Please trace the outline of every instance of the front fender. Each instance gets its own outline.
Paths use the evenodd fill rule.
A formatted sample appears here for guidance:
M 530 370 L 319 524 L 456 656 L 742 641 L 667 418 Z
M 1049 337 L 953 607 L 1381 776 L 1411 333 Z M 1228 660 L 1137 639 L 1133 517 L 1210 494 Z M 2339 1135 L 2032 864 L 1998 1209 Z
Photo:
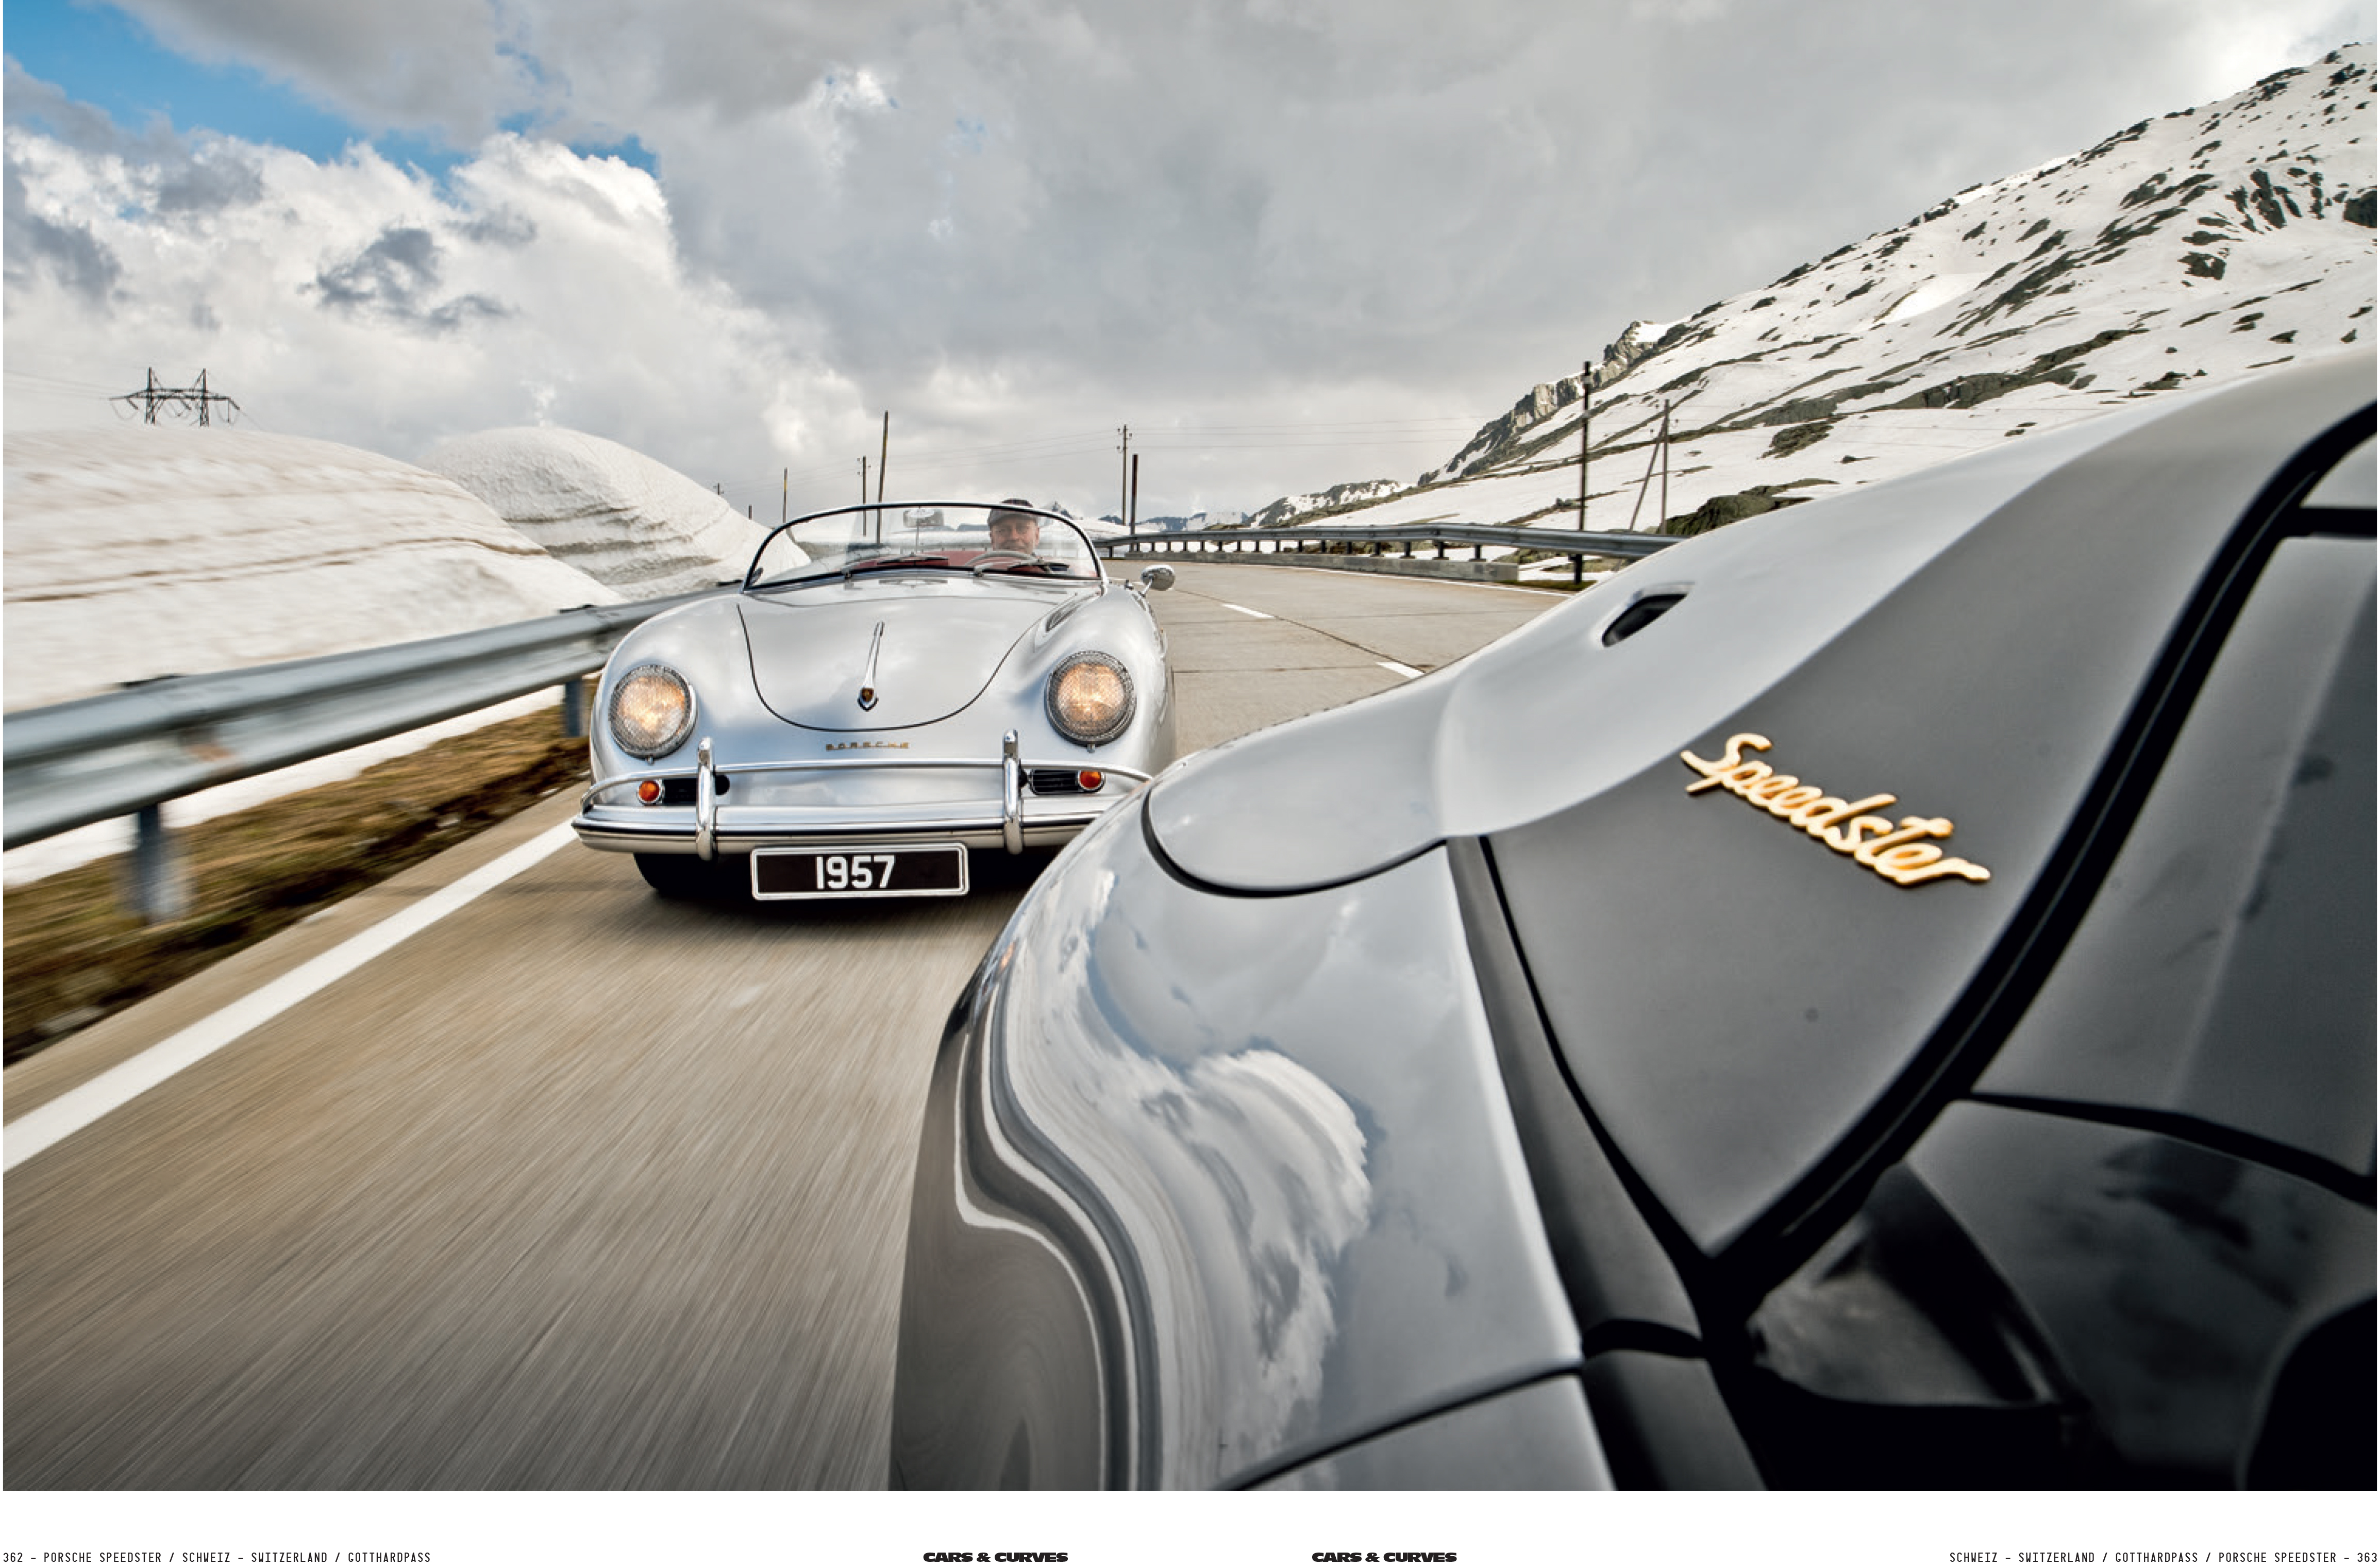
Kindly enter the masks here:
M 1220 896 L 1174 880 L 1147 851 L 1138 805 L 1111 814 L 1062 857 L 991 951 L 945 1038 L 933 1081 L 913 1197 L 894 1401 L 893 1474 L 905 1486 L 1208 1487 L 1249 1484 L 1374 1431 L 1577 1365 L 1580 1343 L 1529 1189 L 1442 849 L 1353 885 L 1279 899 Z

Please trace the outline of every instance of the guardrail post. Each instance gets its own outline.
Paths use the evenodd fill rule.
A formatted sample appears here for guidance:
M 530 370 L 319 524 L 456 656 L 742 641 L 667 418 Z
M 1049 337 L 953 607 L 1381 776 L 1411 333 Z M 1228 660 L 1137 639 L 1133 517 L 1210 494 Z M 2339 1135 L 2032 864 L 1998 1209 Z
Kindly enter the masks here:
M 179 918 L 189 910 L 188 881 L 174 854 L 172 844 L 163 821 L 162 806 L 153 804 L 141 808 L 135 815 L 135 842 L 125 867 L 123 894 L 131 910 L 146 924 L 155 925 Z
M 575 677 L 564 684 L 561 689 L 561 729 L 564 736 L 573 738 L 585 737 L 587 734 L 587 701 L 584 679 Z

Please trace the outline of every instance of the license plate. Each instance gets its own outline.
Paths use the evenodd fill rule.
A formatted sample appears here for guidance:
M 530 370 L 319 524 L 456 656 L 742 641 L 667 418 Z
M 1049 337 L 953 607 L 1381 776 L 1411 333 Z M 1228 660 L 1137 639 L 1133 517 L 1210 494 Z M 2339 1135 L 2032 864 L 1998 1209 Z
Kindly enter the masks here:
M 751 856 L 754 898 L 761 899 L 960 895 L 967 891 L 966 850 L 962 844 L 841 845 L 819 848 L 755 849 Z

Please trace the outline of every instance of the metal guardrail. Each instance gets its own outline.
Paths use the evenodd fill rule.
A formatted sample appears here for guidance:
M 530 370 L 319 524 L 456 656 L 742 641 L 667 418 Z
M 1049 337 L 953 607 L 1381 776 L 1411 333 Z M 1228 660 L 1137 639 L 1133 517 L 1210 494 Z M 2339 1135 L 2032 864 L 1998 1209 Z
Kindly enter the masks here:
M 714 589 L 653 600 L 566 611 L 550 617 L 385 647 L 207 674 L 163 677 L 104 695 L 9 714 L 0 721 L 0 836 L 8 849 L 96 821 L 137 814 L 152 827 L 155 807 L 181 796 L 425 726 L 547 686 L 570 682 L 598 668 L 627 630 L 659 613 L 727 589 Z
M 6 715 L 0 722 L 0 846 L 12 848 L 99 821 L 130 816 L 140 820 L 133 873 L 135 900 L 149 916 L 167 913 L 174 898 L 159 807 L 175 798 L 457 717 L 548 686 L 565 685 L 598 668 L 625 632 L 660 613 L 733 589 L 717 589 L 615 605 L 585 607 L 541 619 L 380 648 L 205 674 L 163 677 L 103 695 Z M 1445 546 L 1512 547 L 1580 556 L 1643 557 L 1677 541 L 1658 535 L 1492 526 L 1426 525 L 1395 528 L 1314 527 L 1189 530 L 1099 540 L 1106 555 L 1178 553 L 1184 545 L 1336 542 Z
M 1597 531 L 1503 525 L 1431 524 L 1366 527 L 1342 524 L 1283 528 L 1190 529 L 1111 537 L 1099 541 L 1099 548 L 1108 555 L 1176 553 L 1181 544 L 1305 543 L 1398 544 L 1430 544 L 1442 555 L 1446 545 L 1471 546 L 1475 560 L 1483 547 L 1514 548 L 1578 557 L 1644 558 L 1681 541 L 1677 537 L 1650 533 Z

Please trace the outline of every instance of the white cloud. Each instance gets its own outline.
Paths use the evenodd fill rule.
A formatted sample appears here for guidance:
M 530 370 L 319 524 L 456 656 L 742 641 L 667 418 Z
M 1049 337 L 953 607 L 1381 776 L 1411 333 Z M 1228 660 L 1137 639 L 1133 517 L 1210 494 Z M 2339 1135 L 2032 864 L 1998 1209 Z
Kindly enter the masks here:
M 1572 369 L 1635 317 L 1674 318 L 1913 214 L 1955 189 L 2075 151 L 2133 121 L 2214 98 L 2370 29 L 2368 9 L 2333 0 L 2115 0 L 1949 8 L 1874 0 L 1643 7 L 1630 0 L 1464 8 L 1397 0 L 1360 7 L 1161 0 L 898 0 L 866 7 L 817 0 L 450 0 L 416 13 L 286 0 L 124 0 L 193 53 L 258 65 L 374 129 L 436 126 L 477 152 L 443 188 L 363 152 L 322 165 L 237 143 L 158 142 L 48 124 L 73 145 L 12 131 L 8 305 L 12 418 L 33 411 L 24 364 L 57 383 L 208 363 L 254 396 L 259 418 L 404 454 L 456 429 L 542 417 L 639 446 L 704 480 L 811 469 L 832 498 L 890 407 L 897 449 L 976 452 L 986 484 L 1110 507 L 1114 427 L 1277 426 L 1266 448 L 1148 448 L 1142 507 L 1152 515 L 1424 470 L 1461 443 L 1331 449 L 1286 427 L 1432 418 L 1476 426 L 1528 384 Z M 561 147 L 632 136 L 656 156 L 659 178 Z M 11 76 L 11 112 L 40 91 Z
M 412 0 L 401 6 L 298 0 L 133 0 L 122 7 L 140 17 L 164 42 L 202 63 L 250 66 L 372 128 L 440 129 L 466 142 L 493 130 L 502 117 L 535 103 L 541 87 L 521 46 L 525 39 L 504 27 L 507 8 L 482 0 Z
M 838 174 L 847 160 L 856 140 L 855 121 L 892 112 L 897 107 L 884 83 L 871 71 L 841 67 L 830 70 L 789 114 L 796 127 L 812 143 L 822 164 L 830 175 Z
M 668 205 L 652 176 L 624 163 L 507 134 L 492 138 L 442 186 L 360 148 L 328 164 L 280 149 L 251 149 L 256 188 L 244 198 L 196 213 L 162 207 L 141 165 L 15 130 L 9 152 L 44 221 L 87 234 L 120 270 L 113 293 L 100 300 L 52 270 L 10 277 L 7 326 L 11 366 L 42 365 L 55 377 L 138 384 L 150 365 L 175 382 L 204 366 L 260 429 L 318 435 L 406 457 L 444 435 L 510 423 L 555 423 L 605 432 L 703 479 L 824 458 L 819 435 L 860 421 L 850 386 L 817 360 L 796 312 L 762 313 L 683 264 Z M 40 397 L 11 378 L 10 424 L 102 421 L 114 416 L 98 399 Z

